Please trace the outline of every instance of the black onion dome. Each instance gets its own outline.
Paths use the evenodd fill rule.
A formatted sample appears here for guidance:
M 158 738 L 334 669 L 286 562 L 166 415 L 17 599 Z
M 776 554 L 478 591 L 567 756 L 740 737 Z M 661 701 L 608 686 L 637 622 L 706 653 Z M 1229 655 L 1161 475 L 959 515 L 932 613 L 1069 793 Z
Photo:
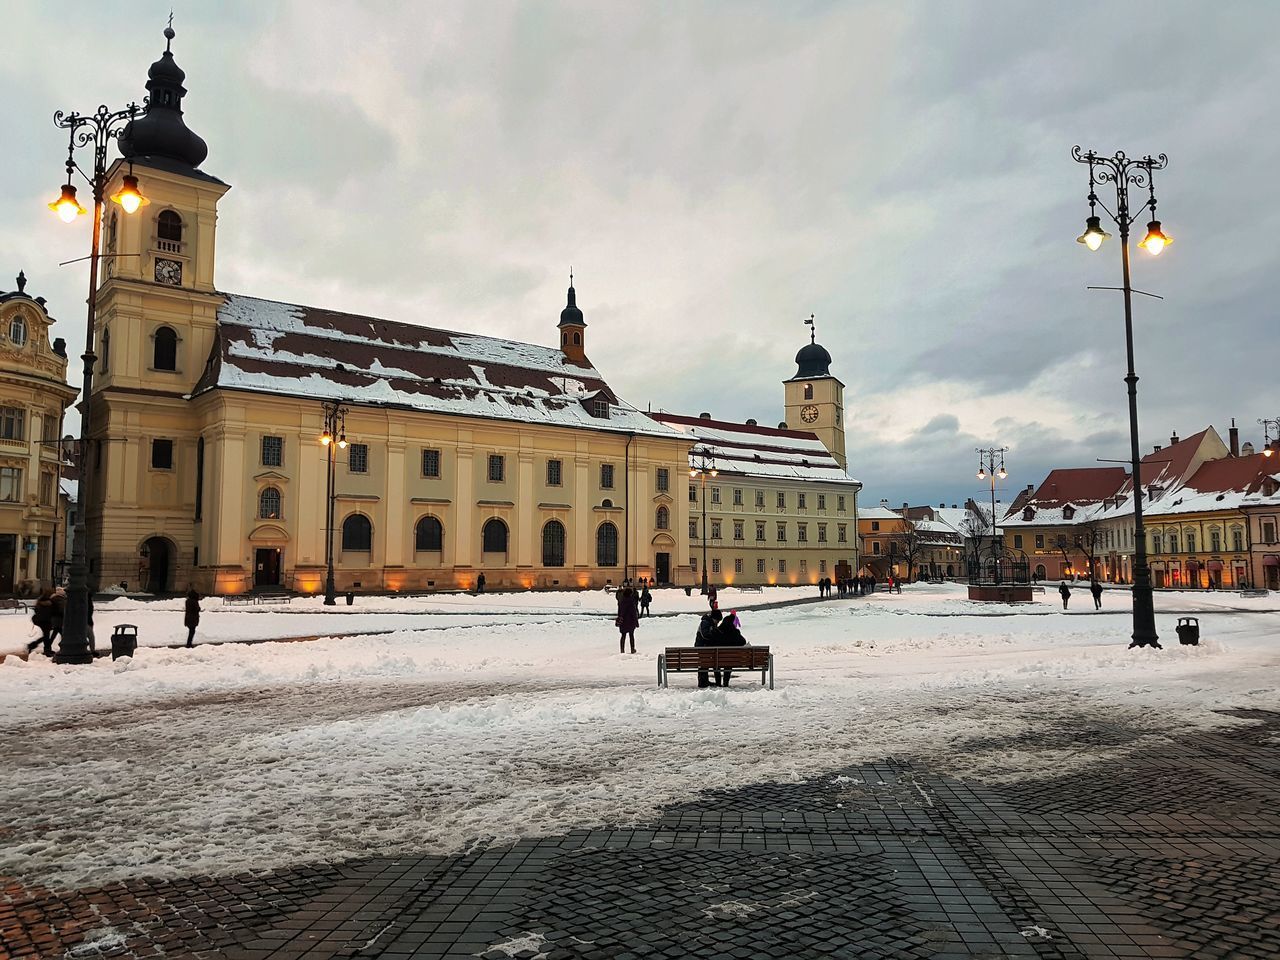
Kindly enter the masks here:
M 208 147 L 204 140 L 186 126 L 182 114 L 181 102 L 187 91 L 183 86 L 186 74 L 176 63 L 168 44 L 161 58 L 153 63 L 148 72 L 148 104 L 144 115 L 130 122 L 121 133 L 119 143 L 121 154 L 126 158 L 163 157 L 196 167 L 207 157 Z M 175 35 L 172 29 L 166 28 L 164 35 L 170 42 Z
M 567 300 L 567 306 L 561 311 L 559 326 L 571 325 L 586 326 L 582 311 L 577 307 L 575 290 L 571 283 L 568 289 Z
M 829 369 L 831 362 L 831 356 L 825 348 L 815 343 L 804 346 L 797 354 L 795 360 L 798 366 L 796 378 L 822 377 L 830 375 Z

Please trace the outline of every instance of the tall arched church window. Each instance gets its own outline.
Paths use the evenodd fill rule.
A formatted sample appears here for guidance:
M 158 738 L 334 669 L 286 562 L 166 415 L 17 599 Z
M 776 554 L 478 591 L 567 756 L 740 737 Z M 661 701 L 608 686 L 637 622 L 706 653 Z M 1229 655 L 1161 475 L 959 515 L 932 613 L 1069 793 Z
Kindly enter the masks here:
M 183 226 L 182 220 L 179 214 L 172 210 L 164 210 L 159 213 L 157 219 L 157 237 L 160 249 L 172 252 L 178 252 L 182 240 Z
M 617 528 L 612 522 L 606 521 L 600 525 L 597 531 L 597 565 L 603 567 L 612 567 L 618 565 L 618 533 Z
M 506 553 L 508 546 L 508 532 L 506 524 L 498 518 L 492 518 L 485 523 L 482 532 L 482 548 L 484 553 Z
M 177 334 L 171 327 L 163 326 L 156 330 L 153 339 L 153 368 L 157 370 L 176 371 Z
M 439 519 L 433 516 L 424 516 L 417 523 L 415 529 L 415 550 L 421 552 L 438 552 L 442 550 L 443 534 L 442 524 Z
M 544 567 L 563 567 L 565 563 L 565 528 L 561 522 L 553 519 L 544 524 L 542 543 L 542 561 Z
M 263 489 L 259 496 L 259 519 L 270 520 L 277 520 L 282 518 L 282 498 L 279 489 L 270 486 Z
M 669 529 L 670 521 L 669 509 L 664 505 L 660 505 L 657 509 L 656 514 L 656 520 L 655 527 L 660 530 L 665 530 Z
M 342 528 L 342 551 L 371 552 L 372 528 L 370 520 L 362 514 L 352 514 L 343 521 Z

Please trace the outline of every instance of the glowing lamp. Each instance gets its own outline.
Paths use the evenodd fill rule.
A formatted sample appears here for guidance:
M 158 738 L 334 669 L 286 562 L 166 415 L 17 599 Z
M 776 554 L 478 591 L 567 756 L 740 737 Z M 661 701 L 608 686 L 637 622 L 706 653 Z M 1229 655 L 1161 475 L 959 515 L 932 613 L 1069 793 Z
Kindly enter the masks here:
M 998 475 L 1000 479 L 1004 479 L 1007 477 L 1007 473 L 1004 467 L 1002 466 L 999 471 Z
M 339 449 L 346 449 L 348 445 L 348 442 L 345 436 L 345 433 L 342 433 L 339 437 L 337 444 Z
M 325 430 L 319 438 L 321 445 L 327 446 L 333 442 L 333 438 L 331 434 L 328 430 Z
M 1110 235 L 1103 230 L 1100 224 L 1100 218 L 1095 215 L 1087 218 L 1085 232 L 1077 238 L 1077 242 L 1084 244 L 1092 251 L 1096 251 Z
M 77 201 L 75 187 L 69 183 L 61 186 L 61 194 L 58 199 L 48 204 L 49 208 L 55 212 L 64 223 L 72 223 L 78 216 L 87 212 Z
M 985 470 L 980 469 L 977 474 L 977 478 L 981 480 L 986 478 Z
M 135 212 L 142 206 L 149 204 L 149 200 L 140 193 L 137 176 L 128 174 L 123 177 L 122 187 L 109 198 L 121 206 L 127 213 L 131 214 Z
M 1166 246 L 1173 242 L 1171 238 L 1164 234 L 1161 229 L 1161 223 L 1157 219 L 1149 222 L 1146 236 L 1139 242 L 1138 246 L 1144 248 L 1153 256 L 1158 256 Z

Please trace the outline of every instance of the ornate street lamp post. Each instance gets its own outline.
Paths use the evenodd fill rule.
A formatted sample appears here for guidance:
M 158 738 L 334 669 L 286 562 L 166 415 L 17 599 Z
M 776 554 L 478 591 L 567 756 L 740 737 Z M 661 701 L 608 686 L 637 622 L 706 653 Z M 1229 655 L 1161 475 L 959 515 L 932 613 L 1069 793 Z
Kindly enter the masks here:
M 1262 418 L 1257 421 L 1264 429 L 1264 441 L 1262 453 L 1266 457 L 1270 458 L 1275 454 L 1276 448 L 1280 448 L 1280 418 Z M 1272 430 L 1275 431 L 1274 448 L 1273 445 Z
M 701 594 L 708 595 L 707 550 L 706 491 L 706 482 L 708 477 L 713 478 L 718 475 L 714 458 L 708 448 L 701 448 L 691 453 L 691 460 L 690 477 L 701 479 L 702 549 L 702 561 Z
M 995 489 L 996 477 L 1003 479 L 1007 477 L 1004 460 L 1007 448 L 996 448 L 977 448 L 979 459 L 978 479 L 990 478 L 991 516 L 991 544 L 990 548 L 995 572 L 995 582 L 1000 583 L 1000 573 L 999 550 L 997 544 L 997 525 Z
M 323 403 L 324 427 L 319 439 L 327 454 L 326 513 L 326 578 L 323 604 L 332 606 L 336 604 L 333 540 L 336 492 L 335 487 L 335 461 L 334 448 L 345 449 L 348 443 L 345 431 L 345 417 L 348 409 L 337 401 Z
M 69 131 L 68 157 L 66 163 L 66 183 L 62 185 L 59 197 L 48 205 L 64 222 L 71 223 L 87 212 L 77 201 L 73 177 L 77 172 L 90 185 L 93 197 L 93 209 L 87 318 L 80 404 L 79 468 L 80 472 L 81 506 L 76 515 L 62 637 L 55 658 L 58 663 L 87 664 L 94 659 L 88 643 L 89 588 L 86 549 L 87 492 L 91 489 L 94 457 L 89 455 L 88 438 L 92 422 L 94 343 L 103 208 L 107 178 L 107 155 L 110 144 L 139 113 L 138 104 L 132 103 L 122 110 L 111 111 L 104 104 L 91 114 L 55 112 L 54 125 Z M 133 213 L 148 202 L 139 190 L 137 178 L 130 174 L 124 177 L 122 189 L 110 198 L 128 213 Z M 92 174 L 87 174 L 75 160 L 75 150 L 91 146 L 93 153 Z
M 1096 208 L 1100 205 L 1119 229 L 1122 265 L 1127 365 L 1128 402 L 1134 499 L 1133 632 L 1130 647 L 1161 647 L 1155 625 L 1153 594 L 1147 556 L 1142 498 L 1141 459 L 1138 428 L 1132 321 L 1132 291 L 1130 277 L 1129 233 L 1131 225 L 1149 208 L 1151 215 L 1146 234 L 1138 244 L 1155 257 L 1173 240 L 1162 232 L 1157 216 L 1152 173 L 1167 166 L 1167 155 L 1130 159 L 1121 151 L 1109 158 L 1074 146 L 1072 152 L 1075 161 L 1089 165 L 1090 183 L 1090 212 L 1084 233 L 1076 240 L 1095 251 L 1109 235 L 1102 230 Z M 1097 197 L 1095 188 L 1098 183 L 1113 183 L 1116 191 L 1116 209 L 1113 214 Z M 1132 212 L 1129 206 L 1129 186 L 1148 189 L 1149 198 Z

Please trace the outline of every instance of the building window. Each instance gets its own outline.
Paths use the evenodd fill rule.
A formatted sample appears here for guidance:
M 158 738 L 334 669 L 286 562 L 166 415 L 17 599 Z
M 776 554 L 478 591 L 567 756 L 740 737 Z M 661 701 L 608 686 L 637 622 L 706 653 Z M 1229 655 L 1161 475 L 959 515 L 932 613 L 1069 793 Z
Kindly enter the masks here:
M 818 538 L 818 543 L 824 543 L 828 541 L 827 532 L 827 524 L 817 524 Z
M 737 574 L 741 574 L 743 571 L 743 560 L 740 558 L 734 558 L 734 572 Z
M 1243 550 L 1243 538 L 1242 531 L 1238 529 L 1233 529 L 1232 534 L 1233 550 L 1239 552 Z
M 562 461 L 558 459 L 548 459 L 546 466 L 546 482 L 548 486 L 562 486 Z
M 718 542 L 721 538 L 721 521 L 717 519 L 713 519 L 711 522 L 711 539 Z
M 1169 536 L 1169 553 L 1175 553 L 1179 552 L 1178 547 L 1178 538 L 1177 534 L 1171 533 Z
M 804 400 L 812 400 L 814 396 L 814 389 L 812 383 L 806 383 L 804 386 Z
M 721 489 L 717 486 L 713 486 L 711 492 L 711 504 L 721 504 Z
M 845 503 L 845 496 L 839 495 L 837 498 L 837 510 L 840 512 L 844 512 L 846 508 Z
M 592 401 L 592 416 L 599 418 L 609 418 L 609 406 L 608 401 L 600 399 L 596 399 Z M 578 342 L 575 334 L 575 343 Z
M 871 542 L 873 548 L 872 553 L 877 556 L 881 554 L 881 544 L 879 540 Z
M 422 451 L 422 462 L 421 466 L 423 478 L 439 479 L 441 474 L 441 458 L 439 449 L 430 449 L 424 448 Z
M 762 558 L 757 558 L 756 566 L 757 572 L 763 574 L 765 571 L 765 560 Z
M 600 485 L 602 489 L 613 489 L 614 485 L 614 466 L 611 464 L 601 464 L 600 469 Z
M 1215 553 L 1219 552 L 1221 548 L 1221 536 L 1219 531 L 1213 530 L 1211 533 L 1211 551 Z
M 506 553 L 508 548 L 508 529 L 505 523 L 497 518 L 490 518 L 484 525 L 482 529 L 482 549 L 484 553 Z
M 669 529 L 670 523 L 670 518 L 669 509 L 664 505 L 659 505 L 656 511 L 655 524 L 657 530 L 665 530 Z
M 763 521 L 757 521 L 756 523 L 755 538 L 756 542 L 764 542 L 766 539 L 766 523 Z
M 25 412 L 22 408 L 4 407 L 0 409 L 0 439 L 20 441 L 24 439 L 25 433 Z
M 415 551 L 422 552 L 441 552 L 443 547 L 443 528 L 439 519 L 428 515 L 419 519 L 415 527 Z
M 197 443 L 195 489 L 195 514 L 194 519 L 198 521 L 202 519 L 203 487 L 205 443 L 202 435 Z
M 25 321 L 21 315 L 15 315 L 11 321 L 9 332 L 9 337 L 14 346 L 21 347 L 25 345 L 27 338 L 27 329 Z
M 618 532 L 616 527 L 612 522 L 606 521 L 599 526 L 596 539 L 597 559 L 597 565 L 601 567 L 613 567 L 618 565 Z
M 733 505 L 738 506 L 743 506 L 743 492 L 741 488 L 733 488 Z
M 798 526 L 797 538 L 798 542 L 807 542 L 807 524 L 803 523 L 799 523 Z
M 342 551 L 359 552 L 371 552 L 372 526 L 369 518 L 361 514 L 353 514 L 344 519 L 341 530 L 341 547 Z
M 553 519 L 544 524 L 542 540 L 542 565 L 548 567 L 563 567 L 565 563 L 565 544 L 566 538 L 564 526 L 560 521 Z
M 691 571 L 695 573 L 697 572 L 698 568 L 697 558 L 694 556 L 690 556 L 690 563 Z
M 825 573 L 826 569 L 827 563 L 825 559 L 820 559 L 819 564 L 820 562 L 819 573 Z
M 104 326 L 101 336 L 101 345 L 100 349 L 101 355 L 101 372 L 104 373 L 108 372 L 110 355 L 110 334 L 108 326 Z
M 262 436 L 261 441 L 261 462 L 262 466 L 281 467 L 283 462 L 283 437 L 277 436 Z
M 500 483 L 504 481 L 505 471 L 505 457 L 502 455 L 488 455 L 487 477 L 489 482 L 493 482 Z
M 776 493 L 776 505 L 778 509 L 785 509 L 786 504 L 785 493 L 786 492 L 780 491 Z
M 348 464 L 349 472 L 355 474 L 368 474 L 368 444 L 353 443 L 348 446 Z
M 765 493 L 762 489 L 755 492 L 755 504 L 757 508 L 765 508 Z
M 53 505 L 54 499 L 53 495 L 54 481 L 53 473 L 42 473 L 40 477 L 40 485 L 39 498 L 42 505 L 50 506 Z
M 779 522 L 777 525 L 777 542 L 786 542 L 787 538 L 787 528 L 785 523 Z
M 157 216 L 157 237 L 160 242 L 160 249 L 172 252 L 177 252 L 182 239 L 182 218 L 173 210 L 164 210 Z
M 799 509 L 807 509 L 807 494 L 801 491 L 797 496 L 797 505 Z
M 824 494 L 817 494 L 817 509 L 821 511 L 826 511 L 826 499 Z
M 178 338 L 176 333 L 170 326 L 160 326 L 153 335 L 153 369 L 163 371 L 176 371 L 176 358 Z
M 711 572 L 718 575 L 721 571 L 721 563 L 720 558 L 712 558 L 711 563 L 712 567 Z
M 807 558 L 801 558 L 799 562 L 799 571 L 804 574 L 807 570 Z
M 1192 553 L 1196 553 L 1196 537 L 1194 532 L 1188 531 L 1186 535 L 1187 552 Z
M 1035 549 L 1044 549 L 1044 534 L 1036 534 L 1035 537 Z
M 1015 534 L 1013 537 L 1013 545 L 1015 549 L 1022 549 L 1023 545 L 1023 537 L 1019 534 Z
M 781 557 L 778 561 L 778 569 L 779 573 L 786 573 L 786 559 Z
M 151 443 L 151 468 L 158 470 L 168 470 L 173 468 L 173 441 L 169 439 L 153 439 Z
M 874 521 L 874 519 L 871 523 L 871 528 L 872 532 L 877 532 L 880 530 L 880 526 L 879 521 Z
M 277 520 L 282 518 L 282 500 L 280 491 L 276 487 L 268 486 L 262 490 L 259 496 L 259 504 L 258 518 L 266 520 Z
M 656 469 L 656 491 L 662 493 L 667 493 L 669 490 L 669 469 L 660 467 Z
M 1274 522 L 1269 521 L 1262 524 L 1263 543 L 1272 544 L 1276 542 L 1276 527 Z
M 843 524 L 839 524 L 837 527 L 837 542 L 842 544 L 847 542 L 847 525 Z
M 733 539 L 736 541 L 744 541 L 744 522 L 740 520 L 734 520 L 734 534 Z
M 14 467 L 0 467 L 0 501 L 9 502 L 20 502 L 22 491 L 22 469 Z
M 689 522 L 689 535 L 691 539 L 696 539 L 698 535 L 697 530 L 697 521 L 692 518 Z

